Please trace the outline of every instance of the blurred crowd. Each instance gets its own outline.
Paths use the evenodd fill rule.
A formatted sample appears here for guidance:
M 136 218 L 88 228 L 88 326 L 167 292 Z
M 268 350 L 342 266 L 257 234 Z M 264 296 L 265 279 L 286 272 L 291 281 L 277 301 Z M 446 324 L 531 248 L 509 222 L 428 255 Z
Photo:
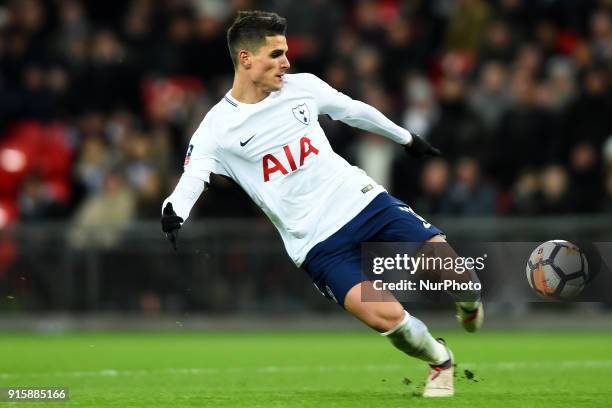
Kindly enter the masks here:
M 254 8 L 275 11 L 288 19 L 288 38 L 291 72 L 313 72 L 344 93 L 373 105 L 400 125 L 423 136 L 444 152 L 444 158 L 417 163 L 404 155 L 402 149 L 384 139 L 321 117 L 321 123 L 336 150 L 423 214 L 472 215 L 539 215 L 612 211 L 612 96 L 610 90 L 612 59 L 612 0 L 267 0 L 140 0 L 95 2 L 79 0 L 9 0 L 0 6 L 0 227 L 15 222 L 69 219 L 82 226 L 158 218 L 161 202 L 178 181 L 188 140 L 207 111 L 231 88 L 233 69 L 225 41 L 226 30 L 238 10 Z M 200 216 L 256 216 L 260 213 L 231 181 L 214 177 L 212 189 L 194 210 Z

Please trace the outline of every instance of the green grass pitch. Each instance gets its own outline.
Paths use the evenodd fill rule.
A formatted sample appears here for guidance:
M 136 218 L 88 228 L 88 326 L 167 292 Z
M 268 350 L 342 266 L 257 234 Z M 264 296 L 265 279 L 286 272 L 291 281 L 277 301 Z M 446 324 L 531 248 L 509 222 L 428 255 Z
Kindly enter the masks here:
M 84 333 L 58 335 L 0 334 L 0 386 L 38 387 L 67 386 L 70 390 L 70 401 L 62 403 L 12 403 L 0 402 L 0 406 L 35 407 L 295 407 L 519 407 L 608 407 L 612 398 L 612 332 L 531 332 L 507 331 L 466 334 L 459 332 L 433 333 L 445 337 L 457 359 L 456 397 L 443 401 L 418 397 L 427 366 L 398 352 L 381 337 L 365 330 L 340 333 L 316 332 L 154 333 Z

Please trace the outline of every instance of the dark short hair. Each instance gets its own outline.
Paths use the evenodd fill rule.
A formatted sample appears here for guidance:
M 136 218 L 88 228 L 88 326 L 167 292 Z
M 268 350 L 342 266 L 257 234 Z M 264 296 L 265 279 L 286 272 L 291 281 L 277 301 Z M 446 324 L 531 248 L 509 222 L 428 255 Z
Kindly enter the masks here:
M 236 18 L 227 32 L 227 39 L 229 51 L 235 68 L 238 66 L 238 52 L 242 49 L 246 49 L 250 51 L 256 51 L 260 46 L 264 44 L 267 36 L 281 35 L 285 35 L 286 29 L 286 19 L 273 12 L 255 11 L 239 11 Z

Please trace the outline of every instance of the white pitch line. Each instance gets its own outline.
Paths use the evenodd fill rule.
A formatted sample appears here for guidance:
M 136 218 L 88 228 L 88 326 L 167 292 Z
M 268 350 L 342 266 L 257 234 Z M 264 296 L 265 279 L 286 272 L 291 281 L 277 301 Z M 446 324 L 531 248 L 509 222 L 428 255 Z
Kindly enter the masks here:
M 143 369 L 130 370 L 106 369 L 91 371 L 73 371 L 38 373 L 0 373 L 0 379 L 43 377 L 107 377 L 165 375 L 212 375 L 238 373 L 255 373 L 262 374 L 285 373 L 320 372 L 339 372 L 348 371 L 352 372 L 365 371 L 399 371 L 408 369 L 407 364 L 393 364 L 393 365 L 331 366 L 276 366 L 252 367 L 204 368 L 177 368 L 155 369 L 151 370 Z M 532 368 L 547 368 L 563 369 L 612 367 L 612 360 L 585 360 L 583 361 L 510 361 L 493 363 L 459 362 L 457 368 L 468 368 L 502 370 L 512 370 Z
M 458 367 L 485 369 L 493 369 L 510 370 L 528 368 L 558 368 L 562 369 L 583 368 L 612 367 L 612 360 L 579 360 L 577 361 L 514 361 L 491 363 L 477 363 L 467 362 L 465 363 L 459 362 Z

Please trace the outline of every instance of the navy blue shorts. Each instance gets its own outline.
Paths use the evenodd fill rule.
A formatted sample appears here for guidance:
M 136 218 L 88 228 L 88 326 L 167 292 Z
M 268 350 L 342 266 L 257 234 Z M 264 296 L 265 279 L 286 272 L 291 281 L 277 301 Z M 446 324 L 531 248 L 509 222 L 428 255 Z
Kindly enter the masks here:
M 353 286 L 367 279 L 361 270 L 361 242 L 408 242 L 421 243 L 442 232 L 437 228 L 412 211 L 408 205 L 385 192 L 380 194 L 365 208 L 355 217 L 330 237 L 314 246 L 308 253 L 302 267 L 309 274 L 315 285 L 323 295 L 343 306 L 346 294 Z

